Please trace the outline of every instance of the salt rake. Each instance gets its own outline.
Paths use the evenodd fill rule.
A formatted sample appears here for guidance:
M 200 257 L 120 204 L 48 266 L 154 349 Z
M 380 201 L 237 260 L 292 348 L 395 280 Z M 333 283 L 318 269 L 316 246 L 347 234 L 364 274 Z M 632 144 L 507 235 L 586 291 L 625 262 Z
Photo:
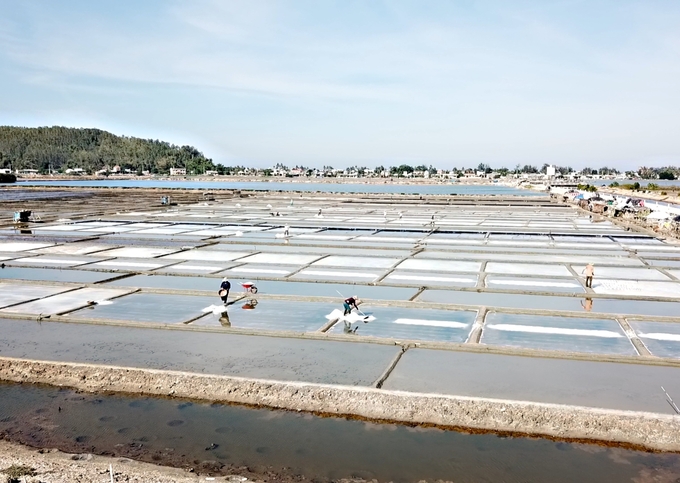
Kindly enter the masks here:
M 674 402 L 670 395 L 668 393 L 662 385 L 661 388 L 665 394 L 666 395 L 666 399 L 669 405 L 672 407 L 676 414 L 680 414 L 680 410 Z

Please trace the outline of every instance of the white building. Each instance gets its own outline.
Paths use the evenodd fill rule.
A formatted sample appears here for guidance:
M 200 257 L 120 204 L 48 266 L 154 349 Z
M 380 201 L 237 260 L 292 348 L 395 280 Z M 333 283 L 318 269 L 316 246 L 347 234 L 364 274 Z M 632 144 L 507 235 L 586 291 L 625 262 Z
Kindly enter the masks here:
M 170 168 L 170 175 L 173 176 L 186 176 L 186 169 L 184 168 Z
M 551 165 L 546 167 L 546 175 L 549 177 L 554 177 L 556 174 L 556 170 L 555 166 Z

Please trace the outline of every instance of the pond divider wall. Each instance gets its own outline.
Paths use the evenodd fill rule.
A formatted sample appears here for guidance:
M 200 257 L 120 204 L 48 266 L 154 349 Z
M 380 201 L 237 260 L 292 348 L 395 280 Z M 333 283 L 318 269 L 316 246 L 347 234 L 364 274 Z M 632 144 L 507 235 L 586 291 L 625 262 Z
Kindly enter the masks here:
M 533 402 L 406 392 L 363 387 L 277 381 L 170 371 L 72 363 L 0 358 L 0 380 L 21 383 L 35 383 L 69 387 L 92 393 L 107 392 L 192 399 L 209 402 L 231 403 L 379 421 L 435 426 L 471 432 L 493 432 L 502 434 L 543 436 L 556 439 L 594 442 L 658 451 L 680 451 L 680 416 L 641 412 L 603 409 Z

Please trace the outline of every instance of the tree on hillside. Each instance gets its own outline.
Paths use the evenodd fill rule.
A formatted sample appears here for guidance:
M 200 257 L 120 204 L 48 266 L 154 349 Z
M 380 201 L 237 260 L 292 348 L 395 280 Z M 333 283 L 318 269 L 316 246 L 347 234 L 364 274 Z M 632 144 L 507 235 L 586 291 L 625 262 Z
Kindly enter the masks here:
M 98 129 L 82 129 L 59 127 L 24 128 L 20 127 L 0 126 L 0 159 L 3 167 L 10 167 L 15 170 L 36 169 L 42 173 L 55 172 L 62 172 L 68 169 L 80 168 L 89 173 L 105 170 L 111 171 L 116 165 L 134 172 L 148 171 L 153 172 L 168 173 L 171 167 L 184 168 L 202 173 L 209 169 L 215 169 L 213 162 L 192 146 L 179 147 L 163 141 L 114 135 Z

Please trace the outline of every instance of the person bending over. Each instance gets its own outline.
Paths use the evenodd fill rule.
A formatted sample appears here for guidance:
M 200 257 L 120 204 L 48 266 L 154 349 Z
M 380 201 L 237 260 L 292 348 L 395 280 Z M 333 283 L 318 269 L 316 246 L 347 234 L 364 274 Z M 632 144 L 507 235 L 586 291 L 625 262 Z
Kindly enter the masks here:
M 349 298 L 345 299 L 343 304 L 344 310 L 344 314 L 342 315 L 346 315 L 350 314 L 353 309 L 359 310 L 358 309 L 359 298 L 356 295 Z

